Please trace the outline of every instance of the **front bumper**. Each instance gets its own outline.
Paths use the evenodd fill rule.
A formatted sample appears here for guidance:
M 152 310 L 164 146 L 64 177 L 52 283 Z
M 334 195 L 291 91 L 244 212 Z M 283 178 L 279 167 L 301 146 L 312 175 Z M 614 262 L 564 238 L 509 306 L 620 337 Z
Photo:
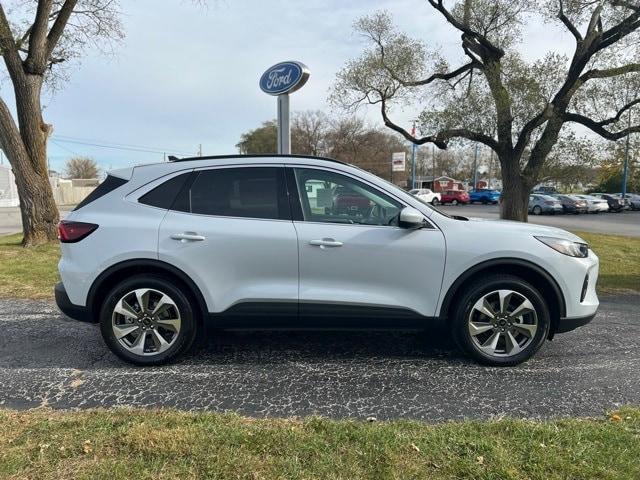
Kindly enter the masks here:
M 587 324 L 591 322 L 596 315 L 596 311 L 594 313 L 586 316 L 573 318 L 560 318 L 556 329 L 554 333 L 565 333 L 571 331 Z
M 84 306 L 79 306 L 71 303 L 66 291 L 62 282 L 60 282 L 55 285 L 54 290 L 56 303 L 58 307 L 64 314 L 73 319 L 77 320 L 90 322 L 93 321 L 91 314 L 88 308 Z

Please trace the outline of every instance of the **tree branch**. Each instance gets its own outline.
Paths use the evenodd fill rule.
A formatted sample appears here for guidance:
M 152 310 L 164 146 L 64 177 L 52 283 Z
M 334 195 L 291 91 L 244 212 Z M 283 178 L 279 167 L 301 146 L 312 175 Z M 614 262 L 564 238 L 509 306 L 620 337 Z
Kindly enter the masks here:
M 404 82 L 397 78 L 393 78 L 399 82 L 404 86 L 420 86 L 429 84 L 436 80 L 449 80 L 454 78 L 478 66 L 477 63 L 472 61 L 462 66 L 457 69 L 450 72 L 444 73 L 435 73 L 423 80 L 407 82 Z
M 622 75 L 628 73 L 636 72 L 640 72 L 640 63 L 633 63 L 625 65 L 608 69 L 593 69 L 586 72 L 580 76 L 580 81 L 585 82 L 594 78 L 607 78 Z
M 407 140 L 417 145 L 422 145 L 426 143 L 432 143 L 441 149 L 446 149 L 449 140 L 453 138 L 464 138 L 482 143 L 488 146 L 494 150 L 498 149 L 498 143 L 491 137 L 482 133 L 473 131 L 465 128 L 449 129 L 445 129 L 440 131 L 435 135 L 426 136 L 417 138 L 410 134 L 408 131 L 391 121 L 387 114 L 385 96 L 381 95 L 381 112 L 383 120 L 386 126 L 399 133 Z
M 30 38 L 27 57 L 24 63 L 26 69 L 28 73 L 41 75 L 45 72 L 47 55 L 46 44 L 46 39 L 49 16 L 51 11 L 53 0 L 38 0 L 37 5 L 36 16 L 31 28 Z
M 568 122 L 572 122 L 580 124 L 588 128 L 605 139 L 614 141 L 623 138 L 631 133 L 636 133 L 640 132 L 640 125 L 635 125 L 613 133 L 602 126 L 606 123 L 601 122 L 597 122 L 590 118 L 580 114 L 568 112 L 564 114 L 564 120 Z
M 4 59 L 8 71 L 13 80 L 20 80 L 24 74 L 21 57 L 20 56 L 15 42 L 14 37 L 2 6 L 0 3 L 0 52 Z
M 47 56 L 51 55 L 59 40 L 76 5 L 77 0 L 66 0 L 62 6 L 47 36 Z
M 563 1 L 559 0 L 559 18 L 562 22 L 572 34 L 576 40 L 576 42 L 582 42 L 583 38 L 579 31 L 566 15 L 565 16 L 563 5 Z

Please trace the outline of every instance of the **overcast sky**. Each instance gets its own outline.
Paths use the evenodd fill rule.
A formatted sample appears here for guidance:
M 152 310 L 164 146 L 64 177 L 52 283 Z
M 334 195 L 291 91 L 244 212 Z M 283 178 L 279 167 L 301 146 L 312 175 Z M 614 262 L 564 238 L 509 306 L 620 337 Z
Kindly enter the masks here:
M 69 137 L 83 143 L 136 145 L 177 154 L 195 154 L 200 143 L 204 154 L 236 153 L 235 145 L 242 133 L 276 116 L 276 99 L 259 91 L 258 79 L 266 68 L 282 60 L 298 60 L 308 65 L 312 73 L 306 86 L 292 95 L 291 110 L 328 109 L 327 94 L 340 66 L 363 51 L 364 41 L 353 33 L 352 24 L 359 17 L 379 9 L 387 9 L 403 30 L 442 50 L 453 59 L 458 57 L 459 36 L 422 0 L 275 0 L 268 2 L 256 0 L 210 0 L 206 9 L 186 0 L 121 0 L 126 38 L 114 57 L 106 57 L 91 51 L 72 72 L 70 82 L 46 102 L 45 120 L 54 124 L 54 135 L 49 149 L 51 169 L 61 170 L 66 160 L 75 154 L 92 155 L 104 170 L 140 163 L 162 160 L 162 153 L 143 153 L 71 143 Z M 532 25 L 527 57 L 536 57 L 567 39 L 560 31 Z M 408 123 L 414 113 L 409 109 L 395 113 L 396 120 Z M 361 112 L 373 122 L 380 123 L 379 112 L 373 110 Z M 5 83 L 0 91 L 6 98 L 9 85 Z

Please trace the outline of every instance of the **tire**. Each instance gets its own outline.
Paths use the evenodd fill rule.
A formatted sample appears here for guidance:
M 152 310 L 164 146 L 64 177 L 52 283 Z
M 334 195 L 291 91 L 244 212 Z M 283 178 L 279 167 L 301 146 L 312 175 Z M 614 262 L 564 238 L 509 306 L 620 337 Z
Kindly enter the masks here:
M 440 203 L 439 202 L 437 198 L 433 198 L 432 202 L 430 203 L 434 206 L 436 206 Z
M 456 206 L 458 205 L 458 201 L 457 199 L 453 199 L 451 202 L 452 205 Z
M 173 281 L 159 275 L 144 274 L 134 276 L 123 281 L 114 287 L 106 298 L 100 310 L 100 326 L 103 339 L 112 352 L 123 360 L 136 365 L 147 366 L 165 364 L 186 353 L 192 346 L 198 334 L 198 320 L 188 293 Z M 151 315 L 150 311 L 158 306 L 160 298 L 166 300 L 158 315 Z M 141 298 L 148 308 L 144 315 L 137 312 Z M 122 333 L 131 329 L 135 329 L 118 339 L 115 333 L 119 326 Z M 131 312 L 133 315 L 123 315 L 123 311 Z M 164 340 L 166 344 L 161 343 L 160 336 Z M 143 340 L 138 336 L 144 334 Z M 141 348 L 141 353 L 135 352 Z
M 535 205 L 533 208 L 532 213 L 535 215 L 541 215 L 542 211 L 541 207 L 539 205 Z
M 487 205 L 488 203 L 488 199 L 485 197 L 483 197 L 481 201 L 481 202 L 483 205 Z
M 526 361 L 540 349 L 548 336 L 551 322 L 548 308 L 542 296 L 532 285 L 517 276 L 497 274 L 481 278 L 472 283 L 465 289 L 452 313 L 452 336 L 460 349 L 479 363 L 492 366 L 514 366 Z M 512 291 L 509 296 L 504 296 L 508 299 L 506 311 L 515 311 L 526 299 L 533 308 L 533 313 L 527 310 L 515 323 L 512 318 L 496 318 L 497 329 L 493 327 L 493 320 L 473 307 L 486 296 L 491 306 L 497 310 L 500 300 L 500 291 Z M 471 322 L 477 328 L 485 330 L 481 333 L 471 334 Z M 498 339 L 491 354 L 492 340 L 497 333 Z M 519 344 L 517 348 L 508 338 L 508 334 Z M 510 327 L 510 323 L 520 326 Z

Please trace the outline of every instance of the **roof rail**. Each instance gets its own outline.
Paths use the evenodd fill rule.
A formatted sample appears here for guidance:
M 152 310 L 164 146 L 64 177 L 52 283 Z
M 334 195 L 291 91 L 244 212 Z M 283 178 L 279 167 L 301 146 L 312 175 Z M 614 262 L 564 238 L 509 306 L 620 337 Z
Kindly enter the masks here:
M 192 157 L 178 158 L 174 156 L 168 156 L 169 161 L 176 162 L 206 160 L 214 160 L 219 159 L 221 160 L 233 158 L 271 158 L 275 157 L 298 158 L 304 158 L 329 161 L 342 164 L 346 164 L 345 162 L 331 158 L 318 156 L 293 154 L 234 154 L 230 155 L 222 155 L 208 156 Z

